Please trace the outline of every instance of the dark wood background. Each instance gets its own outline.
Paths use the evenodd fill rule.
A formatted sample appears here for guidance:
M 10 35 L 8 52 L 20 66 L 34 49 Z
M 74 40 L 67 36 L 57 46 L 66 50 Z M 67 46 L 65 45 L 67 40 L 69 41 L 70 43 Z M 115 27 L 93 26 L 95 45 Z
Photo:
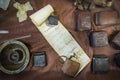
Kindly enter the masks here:
M 93 48 L 89 46 L 88 38 L 87 34 L 89 33 L 87 32 L 80 32 L 76 31 L 76 15 L 80 13 L 73 5 L 74 0 L 16 0 L 17 1 L 23 3 L 30 1 L 34 9 L 33 11 L 28 11 L 28 15 L 30 15 L 48 4 L 51 4 L 55 10 L 55 14 L 59 16 L 59 19 L 62 23 L 67 29 L 73 35 L 76 40 L 84 50 L 91 59 L 92 59 L 93 55 L 96 54 L 104 54 L 108 56 L 110 63 L 110 70 L 108 73 L 104 74 L 93 74 L 91 71 L 90 67 L 91 63 L 88 64 L 77 77 L 73 78 L 65 75 L 63 74 L 60 68 L 61 68 L 62 64 L 60 63 L 60 59 L 58 55 L 57 54 L 48 43 L 37 29 L 33 24 L 29 17 L 28 18 L 26 21 L 19 23 L 17 18 L 16 15 L 17 10 L 13 7 L 14 0 L 11 0 L 9 7 L 7 11 L 4 11 L 0 9 L 0 29 L 3 30 L 9 30 L 10 32 L 10 34 L 4 35 L 0 35 L 0 42 L 2 42 L 5 40 L 13 39 L 14 38 L 19 37 L 30 34 L 32 36 L 29 38 L 21 39 L 20 41 L 24 42 L 28 47 L 29 48 L 31 57 L 30 58 L 30 62 L 28 66 L 24 71 L 19 74 L 15 75 L 7 75 L 2 72 L 0 72 L 0 80 L 119 80 L 120 78 L 120 69 L 116 67 L 116 66 L 113 62 L 113 55 L 120 52 L 120 50 L 116 50 L 111 47 L 110 45 L 100 48 Z M 43 68 L 37 67 L 39 68 L 35 68 L 33 65 L 33 56 L 34 52 L 38 52 L 40 51 L 46 51 L 47 57 L 47 66 Z M 94 30 L 103 30 L 107 31 L 108 35 L 108 38 L 112 33 L 112 32 L 116 30 L 120 30 L 119 25 L 113 26 L 112 26 L 105 28 L 97 26 L 94 25 L 94 22 L 93 24 Z M 115 0 L 114 3 L 115 6 L 118 11 L 120 9 L 119 5 L 120 1 L 119 0 Z M 90 13 L 93 15 L 94 13 L 95 12 L 103 10 L 110 10 L 108 9 L 102 9 L 98 8 L 100 9 L 96 9 Z

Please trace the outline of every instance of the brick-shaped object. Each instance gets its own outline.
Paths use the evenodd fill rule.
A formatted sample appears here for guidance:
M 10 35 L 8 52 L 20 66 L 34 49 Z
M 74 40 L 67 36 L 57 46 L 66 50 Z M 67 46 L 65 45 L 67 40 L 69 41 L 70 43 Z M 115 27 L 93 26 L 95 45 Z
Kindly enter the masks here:
M 92 33 L 91 31 L 90 38 L 91 46 L 96 47 L 102 47 L 108 45 L 108 37 L 106 32 L 104 31 L 93 31 Z
M 120 22 L 118 19 L 119 15 L 118 15 L 117 11 L 103 11 L 95 13 L 95 16 L 94 21 L 97 26 L 109 26 L 119 24 Z
M 45 52 L 43 51 L 44 52 L 40 52 L 34 53 L 34 66 L 37 67 L 45 67 L 47 65 L 46 56 Z
M 91 15 L 89 11 L 83 11 L 79 13 L 77 21 L 77 31 L 86 31 L 91 30 Z
M 108 58 L 104 55 L 97 55 L 93 57 L 92 62 L 92 72 L 95 73 L 105 73 L 109 71 L 109 62 Z

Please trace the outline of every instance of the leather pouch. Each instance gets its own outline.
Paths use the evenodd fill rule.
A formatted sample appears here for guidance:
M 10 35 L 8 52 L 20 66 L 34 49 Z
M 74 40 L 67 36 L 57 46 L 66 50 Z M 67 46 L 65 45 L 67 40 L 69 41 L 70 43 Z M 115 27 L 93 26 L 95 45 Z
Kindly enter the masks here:
M 94 17 L 95 20 L 94 21 L 97 26 L 110 26 L 115 25 L 120 23 L 118 19 L 119 16 L 117 12 L 115 11 L 103 11 L 95 13 L 95 17 L 94 15 L 95 19 Z
M 64 73 L 70 76 L 74 77 L 78 71 L 80 67 L 80 63 L 74 61 L 69 59 L 67 59 L 64 63 L 62 69 L 63 73 Z
M 107 57 L 104 55 L 96 55 L 93 57 L 92 64 L 92 72 L 95 73 L 107 73 L 109 70 L 109 62 L 108 57 Z
M 86 31 L 91 30 L 91 17 L 90 12 L 86 11 L 83 11 L 79 13 L 77 21 L 77 31 L 85 31 L 88 30 Z

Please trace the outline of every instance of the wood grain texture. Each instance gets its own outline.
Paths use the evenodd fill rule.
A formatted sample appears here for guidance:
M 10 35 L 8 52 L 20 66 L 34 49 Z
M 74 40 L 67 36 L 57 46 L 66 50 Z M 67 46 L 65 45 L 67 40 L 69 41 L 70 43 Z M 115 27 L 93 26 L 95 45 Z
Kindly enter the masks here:
M 17 10 L 13 7 L 14 0 L 11 0 L 9 7 L 7 11 L 4 11 L 0 9 L 0 29 L 5 29 L 10 31 L 10 34 L 6 35 L 0 35 L 0 42 L 10 39 L 26 35 L 31 34 L 32 36 L 32 37 L 24 39 L 19 40 L 22 41 L 28 45 L 28 47 L 30 50 L 31 58 L 30 62 L 28 66 L 24 71 L 19 74 L 15 75 L 7 75 L 1 72 L 0 73 L 0 80 L 119 80 L 120 73 L 120 69 L 116 67 L 112 60 L 113 60 L 113 54 L 117 53 L 115 52 L 120 52 L 120 50 L 116 50 L 114 49 L 109 45 L 105 47 L 99 48 L 91 48 L 88 43 L 88 33 L 84 32 L 78 32 L 75 30 L 76 16 L 77 12 L 78 12 L 73 5 L 73 1 L 75 0 L 29 0 L 31 3 L 34 9 L 33 11 L 29 11 L 28 14 L 29 15 L 30 15 L 41 8 L 47 5 L 47 4 L 51 4 L 55 10 L 55 14 L 60 17 L 59 18 L 59 19 L 61 22 L 74 37 L 76 40 L 81 46 L 85 51 L 90 58 L 95 54 L 103 54 L 107 55 L 110 59 L 110 71 L 106 74 L 101 74 L 103 75 L 97 74 L 97 75 L 92 73 L 90 69 L 90 64 L 75 78 L 73 78 L 63 74 L 61 70 L 62 65 L 61 60 L 54 50 L 52 48 L 47 42 L 41 34 L 37 29 L 29 18 L 25 21 L 21 23 L 19 23 L 17 17 L 16 19 L 16 14 Z M 33 53 L 39 51 L 46 51 L 48 64 L 46 67 L 42 68 L 37 68 L 33 67 Z M 101 29 L 94 25 L 94 23 L 93 22 L 92 27 L 96 28 L 93 30 L 103 30 L 107 31 L 109 37 L 112 32 L 116 30 L 120 30 L 120 25 L 103 28 Z M 28 0 L 17 0 L 20 1 L 22 3 L 26 2 Z M 95 12 L 104 9 L 96 9 L 96 10 L 92 12 L 92 14 Z

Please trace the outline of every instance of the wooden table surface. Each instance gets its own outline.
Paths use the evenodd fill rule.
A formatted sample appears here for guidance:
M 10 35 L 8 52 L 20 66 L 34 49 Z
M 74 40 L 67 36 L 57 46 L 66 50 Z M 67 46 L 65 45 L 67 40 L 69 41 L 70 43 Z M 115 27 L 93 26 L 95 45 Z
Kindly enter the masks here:
M 19 40 L 25 43 L 28 47 L 29 48 L 31 57 L 30 58 L 30 62 L 28 66 L 24 71 L 19 74 L 15 75 L 9 75 L 5 74 L 2 72 L 0 72 L 0 80 L 119 80 L 120 78 L 120 70 L 113 62 L 113 55 L 120 52 L 120 50 L 116 50 L 111 47 L 110 45 L 100 48 L 93 48 L 89 46 L 88 37 L 89 32 L 80 32 L 76 31 L 76 15 L 80 13 L 73 5 L 73 1 L 75 0 L 29 0 L 32 5 L 34 10 L 32 11 L 28 11 L 28 15 L 30 15 L 48 4 L 51 4 L 55 10 L 55 14 L 60 17 L 58 18 L 67 29 L 73 35 L 76 40 L 84 50 L 88 56 L 92 59 L 93 55 L 96 54 L 104 54 L 107 56 L 108 56 L 110 63 L 110 70 L 108 73 L 102 74 L 93 74 L 91 71 L 91 63 L 88 64 L 77 77 L 73 78 L 65 75 L 62 73 L 61 68 L 62 64 L 60 63 L 60 59 L 58 55 L 57 54 L 48 43 L 37 29 L 32 22 L 28 16 L 28 19 L 26 21 L 19 23 L 17 18 L 16 15 L 17 10 L 13 7 L 14 0 L 11 0 L 9 7 L 7 11 L 4 11 L 0 9 L 0 30 L 4 30 L 2 29 L 9 30 L 10 32 L 10 34 L 4 35 L 0 35 L 0 42 L 2 42 L 5 40 L 7 40 L 19 37 L 26 35 L 31 35 L 31 37 Z M 34 52 L 38 52 L 41 51 L 46 51 L 47 57 L 47 63 L 48 63 L 46 67 L 42 68 L 39 67 L 37 68 L 33 66 L 33 56 Z M 108 28 L 100 28 L 97 26 L 93 25 L 95 31 L 96 30 L 103 30 L 107 31 L 109 37 L 113 31 L 118 30 L 120 30 L 120 29 L 119 25 L 107 27 Z M 107 9 L 97 9 L 91 12 L 93 15 L 95 11 L 96 12 L 102 10 L 109 10 Z M 28 1 L 26 0 L 16 0 L 18 1 L 22 3 L 24 3 Z M 119 6 L 116 5 L 116 6 L 119 10 Z M 119 1 L 120 4 L 120 1 L 118 0 L 116 0 L 116 2 Z M 119 3 L 114 3 L 114 4 L 118 4 Z

